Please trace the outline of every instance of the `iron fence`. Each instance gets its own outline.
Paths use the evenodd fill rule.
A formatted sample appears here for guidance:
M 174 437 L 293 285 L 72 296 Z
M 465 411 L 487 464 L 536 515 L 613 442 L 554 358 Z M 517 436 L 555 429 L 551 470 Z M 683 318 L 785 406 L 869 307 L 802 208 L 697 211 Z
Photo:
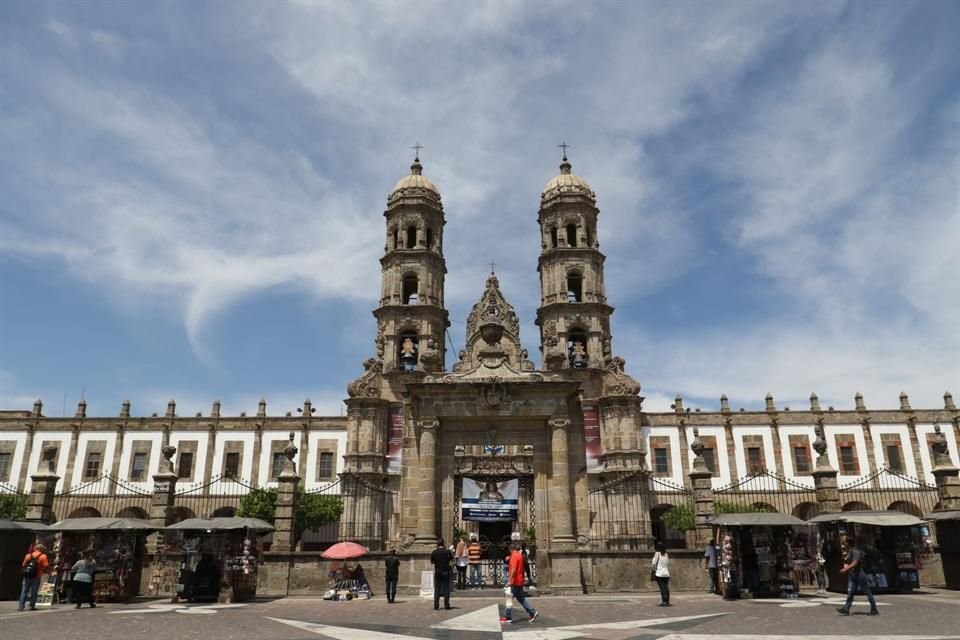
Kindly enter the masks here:
M 691 524 L 695 516 L 695 504 L 692 490 L 664 479 L 650 476 L 649 480 L 650 494 L 650 526 L 653 543 L 662 542 L 667 548 L 676 549 L 682 549 L 687 547 L 687 535 L 685 531 L 672 528 L 664 520 L 664 515 L 675 509 L 684 509 L 687 513 Z
M 736 481 L 714 491 L 714 509 L 716 513 L 733 513 L 758 511 L 790 514 L 802 519 L 808 519 L 818 514 L 818 505 L 815 490 L 811 484 L 807 485 L 781 476 L 766 469 L 743 477 Z
M 934 510 L 939 501 L 939 494 L 936 486 L 915 477 L 901 474 L 883 467 L 875 473 L 838 488 L 842 511 L 878 511 L 895 510 L 919 517 Z
M 200 483 L 177 489 L 174 494 L 173 509 L 173 523 L 194 517 L 230 517 L 236 515 L 242 499 L 256 488 L 246 480 L 226 475 L 216 475 L 208 482 Z
M 652 534 L 650 514 L 651 489 L 648 475 L 643 472 L 633 472 L 601 484 L 597 489 L 588 492 L 588 504 L 590 521 L 588 547 L 598 550 L 629 550 L 650 549 L 652 541 Z
M 150 492 L 107 474 L 54 494 L 52 522 L 68 518 L 93 517 L 123 517 L 148 519 L 153 496 Z

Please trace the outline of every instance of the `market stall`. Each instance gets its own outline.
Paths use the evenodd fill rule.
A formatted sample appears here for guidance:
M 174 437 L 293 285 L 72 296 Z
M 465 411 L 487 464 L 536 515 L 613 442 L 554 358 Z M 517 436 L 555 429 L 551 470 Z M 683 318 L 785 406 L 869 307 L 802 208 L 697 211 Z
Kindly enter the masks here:
M 252 599 L 256 595 L 257 571 L 261 558 L 260 536 L 273 531 L 274 527 L 268 523 L 254 518 L 227 517 L 206 519 L 200 518 L 188 519 L 165 528 L 164 551 L 168 557 L 179 559 L 179 570 L 175 598 L 190 601 L 206 600 L 211 601 L 236 602 Z
M 927 515 L 924 519 L 933 523 L 936 529 L 936 537 L 939 547 L 945 582 L 945 586 L 949 589 L 960 589 L 960 510 L 951 510 L 949 511 L 936 511 Z
M 68 518 L 49 526 L 48 531 L 55 534 L 50 552 L 50 571 L 56 576 L 57 590 L 63 600 L 69 590 L 71 568 L 81 558 L 84 551 L 92 551 L 96 566 L 93 585 L 93 596 L 96 601 L 125 601 L 139 595 L 140 573 L 144 561 L 146 536 L 157 529 L 150 521 L 133 518 L 90 517 L 86 518 Z
M 930 550 L 928 524 L 914 516 L 897 511 L 850 511 L 845 512 L 822 514 L 815 517 L 808 522 L 818 525 L 821 540 L 829 591 L 847 592 L 848 576 L 840 573 L 844 560 L 845 550 L 855 537 L 860 537 L 865 547 L 870 550 L 871 560 L 868 564 L 867 579 L 875 592 L 905 592 L 919 587 L 919 573 L 924 557 Z
M 45 525 L 39 523 L 5 520 L 0 520 L 0 600 L 13 600 L 19 597 L 22 580 L 22 563 L 25 555 L 32 549 L 38 533 L 48 529 Z
M 816 531 L 801 520 L 790 515 L 777 513 L 718 514 L 711 519 L 720 551 L 720 574 L 723 596 L 728 599 L 771 596 L 796 597 L 801 586 L 815 583 L 817 541 Z

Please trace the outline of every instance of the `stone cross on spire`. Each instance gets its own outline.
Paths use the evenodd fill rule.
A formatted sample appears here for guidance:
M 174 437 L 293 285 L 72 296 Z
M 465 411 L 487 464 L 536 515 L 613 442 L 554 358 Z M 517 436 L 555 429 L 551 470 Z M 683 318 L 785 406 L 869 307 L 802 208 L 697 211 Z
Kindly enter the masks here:
M 495 273 L 496 262 L 494 261 L 489 262 L 491 270 L 491 275 L 494 275 Z
M 566 150 L 572 145 L 568 145 L 564 140 L 560 145 L 557 145 L 558 147 L 563 149 L 563 161 L 567 161 L 567 155 Z
M 410 147 L 415 150 L 415 162 L 419 162 L 419 151 L 423 148 L 424 148 L 418 141 L 414 146 Z

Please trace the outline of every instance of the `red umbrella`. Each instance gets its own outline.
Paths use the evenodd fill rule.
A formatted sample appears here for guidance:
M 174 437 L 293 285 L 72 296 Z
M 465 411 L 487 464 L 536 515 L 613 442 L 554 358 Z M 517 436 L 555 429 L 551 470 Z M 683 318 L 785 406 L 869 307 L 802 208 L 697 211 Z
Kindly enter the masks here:
M 342 560 L 361 557 L 368 553 L 369 549 L 359 544 L 352 542 L 340 542 L 333 545 L 322 553 L 321 556 L 328 559 Z

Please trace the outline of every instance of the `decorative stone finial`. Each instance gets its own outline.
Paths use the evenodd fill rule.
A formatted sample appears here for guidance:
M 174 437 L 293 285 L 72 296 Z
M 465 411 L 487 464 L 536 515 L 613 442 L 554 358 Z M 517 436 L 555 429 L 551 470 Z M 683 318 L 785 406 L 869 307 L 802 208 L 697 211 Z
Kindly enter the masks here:
M 287 445 L 283 450 L 286 460 L 284 464 L 284 468 L 281 475 L 286 476 L 296 476 L 296 467 L 294 461 L 294 457 L 298 454 L 298 449 L 294 444 L 295 433 L 291 432 L 290 431 Z
M 768 412 L 776 412 L 777 410 L 774 402 L 774 398 L 772 393 L 768 393 L 765 397 L 765 410 Z
M 39 398 L 34 402 L 33 406 L 32 417 L 38 417 L 42 416 L 42 411 L 43 403 Z
M 859 392 L 857 392 L 854 397 L 855 401 L 855 407 L 857 411 L 866 411 L 866 407 L 864 401 L 863 395 Z
M 952 394 L 948 391 L 946 391 L 943 396 L 944 400 L 944 408 L 949 411 L 956 411 L 957 407 L 954 402 Z
M 818 455 L 817 465 L 821 467 L 821 460 L 823 460 L 826 465 L 826 458 L 827 444 L 825 438 L 824 423 L 824 419 L 822 416 L 818 416 L 816 420 L 815 432 L 816 436 L 812 446 Z
M 730 413 L 730 407 L 728 398 L 724 393 L 720 399 L 721 413 Z
M 259 402 L 258 406 L 257 417 L 266 417 L 266 408 L 267 404 L 265 399 L 261 398 Z
M 908 395 L 902 391 L 899 396 L 900 404 L 900 411 L 912 411 L 910 404 Z
M 120 415 L 121 418 L 130 418 L 130 412 L 131 404 L 129 400 L 124 400 L 121 406 L 121 410 Z
M 162 464 L 162 471 L 166 473 L 174 473 L 174 467 L 172 459 L 177 450 L 174 446 L 167 444 L 161 448 L 161 453 L 163 457 Z
M 168 401 L 166 413 L 166 418 L 174 418 L 176 415 L 176 403 L 174 399 Z
M 75 415 L 75 418 L 85 418 L 86 416 L 87 404 L 85 400 L 81 398 L 81 399 L 78 403 Z
M 312 415 L 315 411 L 312 407 L 311 399 L 307 398 L 304 402 L 301 412 L 304 417 L 308 417 Z
M 221 403 L 219 400 L 215 400 L 212 405 L 211 413 L 211 417 L 216 418 L 220 418 Z
M 938 422 L 934 426 L 934 432 L 931 444 L 931 449 L 933 453 L 933 462 L 935 468 L 951 467 L 952 465 L 948 450 L 948 443 L 945 435 L 942 431 Z
M 819 401 L 819 399 L 816 393 L 811 393 L 810 398 L 810 407 L 812 412 L 819 412 L 822 410 Z
M 672 407 L 677 414 L 683 414 L 684 412 L 683 398 L 678 392 L 675 397 L 675 401 Z

